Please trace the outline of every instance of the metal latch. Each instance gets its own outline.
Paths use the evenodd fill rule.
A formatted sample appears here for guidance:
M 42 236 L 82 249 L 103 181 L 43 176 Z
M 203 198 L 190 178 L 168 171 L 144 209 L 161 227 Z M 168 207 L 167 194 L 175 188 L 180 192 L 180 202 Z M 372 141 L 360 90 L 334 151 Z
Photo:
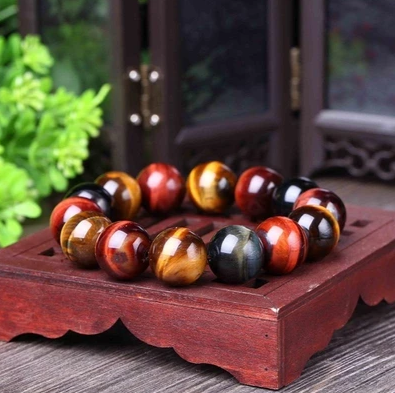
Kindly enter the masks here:
M 290 88 L 291 110 L 294 111 L 299 111 L 301 108 L 301 67 L 300 48 L 296 47 L 292 47 L 290 51 L 290 61 L 291 73 Z

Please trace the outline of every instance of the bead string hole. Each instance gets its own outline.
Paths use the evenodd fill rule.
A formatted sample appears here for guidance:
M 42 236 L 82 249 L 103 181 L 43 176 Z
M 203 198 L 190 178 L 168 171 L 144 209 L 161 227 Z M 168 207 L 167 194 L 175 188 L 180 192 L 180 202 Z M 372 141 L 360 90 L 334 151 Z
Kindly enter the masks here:
M 55 251 L 53 247 L 50 248 L 45 250 L 39 253 L 39 255 L 47 256 L 49 257 L 53 257 L 55 255 Z
M 252 288 L 254 289 L 258 289 L 262 287 L 264 285 L 268 283 L 269 283 L 269 281 L 265 279 L 258 277 L 257 279 L 251 280 L 244 285 L 246 287 Z
M 260 277 L 253 279 L 241 285 L 239 284 L 234 284 L 239 288 L 245 288 L 258 289 L 267 284 L 271 281 L 268 280 Z M 212 280 L 212 282 L 217 283 L 219 283 L 225 285 L 229 285 L 222 282 L 217 278 L 216 278 Z
M 354 221 L 351 225 L 351 226 L 356 227 L 362 228 L 367 226 L 367 225 L 371 223 L 371 221 L 367 220 L 358 220 Z M 344 235 L 344 232 L 343 233 Z

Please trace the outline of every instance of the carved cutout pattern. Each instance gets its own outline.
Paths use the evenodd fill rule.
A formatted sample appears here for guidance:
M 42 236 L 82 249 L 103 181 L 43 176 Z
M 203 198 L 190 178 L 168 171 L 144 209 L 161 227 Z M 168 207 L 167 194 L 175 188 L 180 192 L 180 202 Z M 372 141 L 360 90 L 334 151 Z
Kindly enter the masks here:
M 378 141 L 343 138 L 327 137 L 324 144 L 326 157 L 325 158 L 325 167 L 338 167 L 345 168 L 352 176 L 359 177 L 369 175 L 373 175 L 383 180 L 389 181 L 395 179 L 395 145 L 384 144 Z

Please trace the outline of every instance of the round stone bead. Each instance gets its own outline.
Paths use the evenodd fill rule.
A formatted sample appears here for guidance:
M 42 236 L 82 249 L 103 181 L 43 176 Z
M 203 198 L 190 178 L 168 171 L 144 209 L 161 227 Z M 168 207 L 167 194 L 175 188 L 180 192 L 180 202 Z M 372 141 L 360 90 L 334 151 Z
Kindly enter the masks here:
M 340 231 L 341 233 L 343 230 L 346 222 L 347 216 L 346 208 L 340 197 L 332 191 L 321 188 L 314 188 L 309 190 L 308 190 L 299 195 L 294 205 L 294 209 L 307 205 L 318 205 L 327 208 L 335 217 L 339 223 Z
M 112 172 L 107 172 L 97 178 L 95 182 L 104 188 L 113 198 L 113 203 L 111 213 L 111 217 L 114 221 L 123 220 L 130 220 L 135 217 L 140 207 L 142 198 L 140 186 L 134 178 L 123 172 L 117 171 L 110 171 Z
M 49 226 L 52 234 L 55 240 L 59 243 L 61 231 L 64 225 L 70 218 L 79 213 L 83 211 L 88 211 L 95 212 L 96 215 L 102 215 L 102 212 L 100 208 L 96 203 L 91 200 L 85 198 L 77 197 L 71 197 L 66 199 L 65 199 L 57 204 L 51 213 Z
M 259 238 L 252 230 L 240 225 L 230 225 L 219 230 L 213 237 L 208 245 L 208 262 L 211 269 L 220 281 L 231 284 L 241 284 L 257 276 L 261 271 L 263 264 L 264 251 L 263 246 Z
M 305 205 L 294 210 L 289 217 L 296 222 L 307 231 L 309 244 L 307 259 L 310 260 L 317 260 L 322 258 L 329 254 L 338 243 L 340 236 L 340 228 L 337 221 L 331 212 L 327 209 L 321 206 L 315 205 Z
M 100 235 L 96 243 L 96 247 L 95 251 L 96 259 L 100 267 L 112 277 L 119 280 L 130 280 L 142 273 L 148 266 L 148 252 L 151 242 L 148 233 L 142 227 L 135 223 L 130 221 L 118 221 L 106 227 Z
M 318 186 L 315 182 L 310 179 L 303 177 L 297 177 L 286 181 L 276 188 L 273 194 L 273 197 L 275 212 L 276 215 L 284 216 L 288 216 L 291 212 L 293 208 L 295 202 L 300 194 L 311 188 L 317 188 Z
M 194 283 L 204 272 L 207 262 L 207 253 L 205 245 L 201 238 L 187 228 L 178 227 L 176 228 L 169 228 L 161 232 L 152 242 L 149 252 L 149 264 L 156 277 L 167 284 L 173 286 L 185 286 Z
M 297 223 L 287 217 L 275 216 L 264 221 L 256 228 L 256 232 L 263 244 L 266 254 L 264 268 L 268 273 L 279 275 L 290 273 L 298 266 L 305 261 L 308 251 L 308 239 L 304 229 Z
M 105 215 L 109 217 L 111 213 L 112 199 L 111 195 L 100 185 L 92 182 L 85 182 L 75 186 L 66 193 L 65 198 L 72 196 L 76 196 L 92 200 L 97 204 Z
M 272 198 L 274 189 L 282 183 L 283 177 L 277 172 L 267 167 L 257 166 L 248 169 L 241 174 L 237 182 L 235 190 L 235 201 L 240 210 L 248 217 L 252 219 L 265 219 L 273 215 L 274 211 L 273 206 L 273 198 Z
M 83 268 L 92 268 L 97 266 L 95 255 L 95 247 L 97 239 L 101 233 L 111 222 L 106 216 L 92 216 L 87 212 L 82 212 L 69 219 L 63 227 L 61 234 L 61 246 L 63 251 L 67 258 L 77 266 Z
M 166 214 L 180 207 L 185 195 L 185 182 L 179 171 L 172 165 L 161 163 L 153 163 L 142 170 L 138 175 L 137 180 L 142 192 L 142 203 L 144 207 L 148 212 L 156 214 Z
M 187 179 L 187 189 L 188 195 L 193 204 L 200 210 L 207 213 L 222 213 L 232 205 L 234 201 L 234 191 L 237 179 L 232 170 L 223 163 L 216 161 L 201 164 L 192 169 Z

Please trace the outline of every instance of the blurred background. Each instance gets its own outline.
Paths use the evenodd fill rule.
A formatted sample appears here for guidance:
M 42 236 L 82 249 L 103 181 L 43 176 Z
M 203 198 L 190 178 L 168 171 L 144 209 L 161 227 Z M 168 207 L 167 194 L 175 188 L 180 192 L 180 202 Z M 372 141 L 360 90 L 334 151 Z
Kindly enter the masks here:
M 123 170 L 135 177 L 141 168 L 153 161 L 165 161 L 174 164 L 185 174 L 198 163 L 214 159 L 223 161 L 238 173 L 253 165 L 265 165 L 275 168 L 286 176 L 302 175 L 313 176 L 351 202 L 370 205 L 374 199 L 381 207 L 392 208 L 392 187 L 395 176 L 395 76 L 393 65 L 395 61 L 395 3 L 390 0 L 314 0 L 217 0 L 213 2 L 180 0 L 0 0 L 0 173 L 8 195 L 0 195 L 0 245 L 8 244 L 22 234 L 21 220 L 36 217 L 48 210 L 70 184 L 94 178 L 109 169 Z M 358 191 L 362 185 L 370 188 Z

